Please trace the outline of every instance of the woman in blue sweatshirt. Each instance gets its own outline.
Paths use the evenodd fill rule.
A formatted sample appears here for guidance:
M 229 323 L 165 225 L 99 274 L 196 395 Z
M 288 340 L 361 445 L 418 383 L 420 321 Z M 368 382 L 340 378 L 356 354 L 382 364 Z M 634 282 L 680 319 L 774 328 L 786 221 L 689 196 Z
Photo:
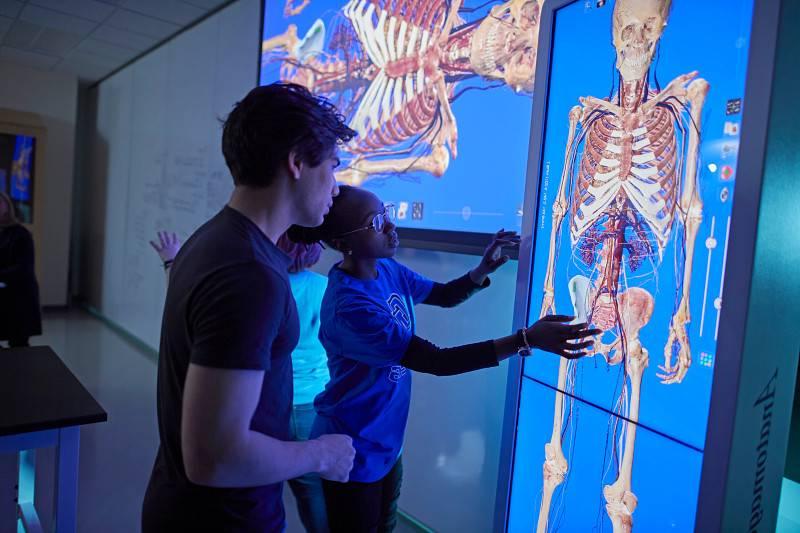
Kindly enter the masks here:
M 410 402 L 411 370 L 438 375 L 452 375 L 493 366 L 513 354 L 527 355 L 533 347 L 571 358 L 581 357 L 592 343 L 583 339 L 599 333 L 583 324 L 567 324 L 573 317 L 551 315 L 507 337 L 452 348 L 442 349 L 415 335 L 414 305 L 420 303 L 452 308 L 490 284 L 488 276 L 508 261 L 508 256 L 501 256 L 501 248 L 519 243 L 515 232 L 498 231 L 478 266 L 463 276 L 446 284 L 436 283 L 410 270 L 393 259 L 399 242 L 392 219 L 394 211 L 369 191 L 340 185 L 340 192 L 322 226 L 315 228 L 291 228 L 288 236 L 296 241 L 308 243 L 322 241 L 343 254 L 343 260 L 330 270 L 327 289 L 322 303 L 320 338 L 327 353 L 331 380 L 315 401 L 317 415 L 311 434 L 342 433 L 352 437 L 356 455 L 348 484 L 322 481 L 331 532 L 351 533 L 389 531 L 394 528 L 402 475 L 401 451 Z

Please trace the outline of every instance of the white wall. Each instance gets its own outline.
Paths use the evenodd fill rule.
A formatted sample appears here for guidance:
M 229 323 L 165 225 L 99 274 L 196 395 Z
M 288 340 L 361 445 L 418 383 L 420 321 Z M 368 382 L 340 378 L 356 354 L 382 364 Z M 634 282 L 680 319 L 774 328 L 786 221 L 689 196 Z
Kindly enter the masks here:
M 218 12 L 107 79 L 89 92 L 86 108 L 89 122 L 88 149 L 81 224 L 81 293 L 91 305 L 153 347 L 158 346 L 165 288 L 160 261 L 148 243 L 160 229 L 174 230 L 184 239 L 223 207 L 234 187 L 221 152 L 221 119 L 227 115 L 234 104 L 256 85 L 260 1 L 241 0 Z
M 36 168 L 34 179 L 34 221 L 33 230 L 36 247 L 36 265 L 42 305 L 65 305 L 67 301 L 67 286 L 69 255 L 69 236 L 72 211 L 73 168 L 75 141 L 75 129 L 78 83 L 76 78 L 65 74 L 36 70 L 0 61 L 0 122 L 5 122 L 32 119 L 36 124 L 23 124 L 46 129 L 44 168 Z

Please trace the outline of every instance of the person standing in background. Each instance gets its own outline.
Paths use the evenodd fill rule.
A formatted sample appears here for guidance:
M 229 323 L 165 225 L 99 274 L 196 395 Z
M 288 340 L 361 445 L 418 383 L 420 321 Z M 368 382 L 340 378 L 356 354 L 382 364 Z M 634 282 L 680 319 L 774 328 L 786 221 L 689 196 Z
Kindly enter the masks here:
M 33 239 L 30 233 L 16 218 L 12 201 L 7 194 L 0 192 L 0 340 L 8 341 L 10 348 L 28 346 L 30 336 L 40 335 L 42 331 L 38 284 L 35 276 Z
M 309 270 L 320 258 L 322 247 L 318 244 L 301 244 L 293 242 L 285 234 L 277 240 L 276 246 L 290 257 L 291 262 L 288 270 L 292 293 L 296 301 L 300 326 L 300 334 L 298 344 L 292 354 L 294 396 L 290 428 L 293 441 L 308 441 L 315 417 L 314 399 L 324 388 L 329 379 L 326 353 L 319 338 L 321 304 L 327 285 L 327 277 Z M 327 516 L 321 482 L 317 474 L 310 473 L 288 481 L 297 504 L 298 515 L 308 533 L 324 533 L 328 531 Z M 158 231 L 158 241 L 149 241 L 161 260 L 169 284 L 169 273 L 175 257 L 180 249 L 181 241 L 174 232 Z
M 277 241 L 277 246 L 289 256 L 292 261 L 288 270 L 292 293 L 296 301 L 300 323 L 300 338 L 292 356 L 294 393 L 291 425 L 292 439 L 298 441 L 308 441 L 316 415 L 314 404 L 315 397 L 323 391 L 330 378 L 327 363 L 327 355 L 319 338 L 321 305 L 327 286 L 327 277 L 309 270 L 320 258 L 321 248 L 319 244 L 304 244 L 294 243 L 285 234 Z M 305 528 L 309 533 L 321 533 L 329 531 L 321 478 L 316 474 L 311 473 L 288 481 L 297 503 L 298 513 Z

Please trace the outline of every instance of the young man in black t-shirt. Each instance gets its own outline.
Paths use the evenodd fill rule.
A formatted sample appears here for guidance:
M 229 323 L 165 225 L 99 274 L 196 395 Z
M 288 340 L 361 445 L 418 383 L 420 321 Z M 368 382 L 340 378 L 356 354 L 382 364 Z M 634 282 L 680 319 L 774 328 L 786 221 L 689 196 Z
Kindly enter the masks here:
M 296 85 L 276 84 L 253 89 L 233 110 L 224 124 L 222 149 L 236 187 L 224 209 L 194 233 L 181 249 L 172 267 L 163 318 L 159 358 L 157 409 L 161 442 L 144 501 L 142 526 L 145 533 L 191 531 L 282 531 L 286 525 L 282 501 L 282 481 L 316 471 L 326 480 L 347 481 L 355 453 L 349 436 L 329 434 L 308 442 L 290 442 L 289 423 L 292 399 L 291 354 L 298 340 L 298 317 L 287 277 L 288 258 L 272 244 L 292 225 L 319 226 L 338 192 L 333 171 L 338 164 L 337 145 L 355 136 L 332 105 Z

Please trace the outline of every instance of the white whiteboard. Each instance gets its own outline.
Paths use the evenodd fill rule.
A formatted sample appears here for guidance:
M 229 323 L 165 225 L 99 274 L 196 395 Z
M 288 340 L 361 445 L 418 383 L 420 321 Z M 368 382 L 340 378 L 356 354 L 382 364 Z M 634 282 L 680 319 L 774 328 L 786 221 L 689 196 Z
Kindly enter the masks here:
M 233 186 L 221 152 L 221 126 L 219 120 L 256 84 L 260 4 L 259 0 L 241 0 L 189 30 L 101 83 L 94 89 L 97 111 L 91 154 L 91 183 L 104 183 L 105 193 L 98 215 L 105 222 L 95 236 L 102 241 L 91 243 L 93 262 L 99 266 L 90 300 L 102 313 L 154 348 L 158 348 L 165 284 L 159 260 L 148 243 L 160 229 L 175 230 L 183 241 L 200 225 L 217 212 L 228 199 Z

